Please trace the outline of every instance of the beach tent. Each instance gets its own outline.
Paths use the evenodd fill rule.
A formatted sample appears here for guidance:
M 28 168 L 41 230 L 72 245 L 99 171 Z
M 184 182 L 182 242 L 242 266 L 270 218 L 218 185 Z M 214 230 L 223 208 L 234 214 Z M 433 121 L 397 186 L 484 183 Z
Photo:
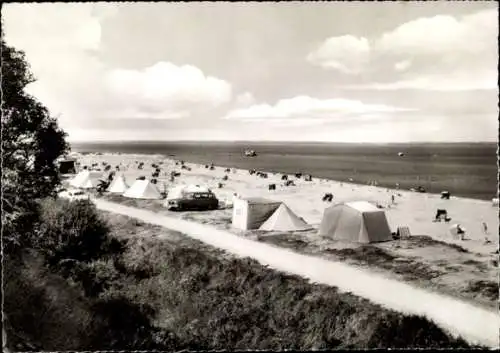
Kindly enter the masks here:
M 257 229 L 278 209 L 282 202 L 263 198 L 238 198 L 240 197 L 234 199 L 233 208 L 232 223 L 233 227 L 242 230 Z
M 383 241 L 392 240 L 392 235 L 384 211 L 366 201 L 356 201 L 352 202 L 340 203 L 325 209 L 324 214 L 319 230 L 319 235 L 333 238 L 335 240 L 340 240 L 363 243 L 379 242 Z
M 83 170 L 74 177 L 69 183 L 72 186 L 76 188 L 86 189 L 95 188 L 98 186 L 100 177 L 101 177 L 101 173 L 99 173 L 91 172 L 87 170 Z
M 140 199 L 161 199 L 161 194 L 154 184 L 153 184 L 148 180 L 136 180 L 132 185 L 123 195 L 125 197 Z
M 311 229 L 312 227 L 305 222 L 305 220 L 295 214 L 286 204 L 282 203 L 270 217 L 260 226 L 259 230 L 274 231 L 298 231 Z
M 108 192 L 113 193 L 123 194 L 128 188 L 128 186 L 123 175 L 119 175 L 114 178 L 109 186 L 107 190 Z

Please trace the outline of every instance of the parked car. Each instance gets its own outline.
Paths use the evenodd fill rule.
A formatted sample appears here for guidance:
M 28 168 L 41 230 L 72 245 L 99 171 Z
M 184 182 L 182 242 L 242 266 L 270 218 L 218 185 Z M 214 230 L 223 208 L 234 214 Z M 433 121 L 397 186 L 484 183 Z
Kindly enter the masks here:
M 76 189 L 71 189 L 73 190 L 66 190 L 62 191 L 57 195 L 61 198 L 69 199 L 71 201 L 80 200 L 84 200 L 89 199 L 89 195 L 84 192 L 84 191 Z
M 213 210 L 217 209 L 219 205 L 219 201 L 215 195 L 210 189 L 197 186 L 181 186 L 175 188 L 168 192 L 165 206 L 169 209 L 176 210 Z

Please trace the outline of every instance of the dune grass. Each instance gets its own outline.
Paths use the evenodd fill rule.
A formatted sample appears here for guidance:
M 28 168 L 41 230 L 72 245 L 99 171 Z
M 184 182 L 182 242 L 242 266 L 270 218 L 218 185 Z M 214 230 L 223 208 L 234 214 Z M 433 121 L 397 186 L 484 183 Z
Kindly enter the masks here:
M 103 212 L 96 218 L 95 209 L 85 203 L 76 203 L 76 208 L 83 207 L 82 212 L 72 211 L 79 215 L 74 226 L 67 217 L 62 229 L 55 221 L 59 216 L 52 212 L 46 213 L 50 227 L 45 229 L 52 236 L 63 236 L 65 226 L 73 232 L 64 249 L 73 250 L 73 244 L 87 237 L 91 221 L 105 222 L 107 235 L 125 246 L 114 255 L 77 257 L 68 262 L 63 258 L 49 262 L 46 257 L 53 257 L 53 252 L 38 252 L 34 256 L 8 260 L 5 311 L 9 318 L 8 340 L 15 350 L 159 350 L 163 351 L 186 350 L 299 350 L 353 348 L 465 348 L 469 346 L 464 340 L 452 337 L 427 319 L 394 312 L 348 293 L 339 293 L 336 288 L 310 283 L 305 279 L 269 269 L 248 258 L 240 259 L 180 234 L 128 218 Z M 106 250 L 109 241 L 103 238 Z M 96 248 L 94 254 L 99 254 L 100 250 Z M 16 340 L 23 344 L 16 346 Z
M 147 230 L 156 233 L 159 229 L 145 224 L 138 227 L 143 238 L 130 237 L 128 228 L 131 221 L 121 215 L 123 222 L 118 222 L 113 215 L 116 235 L 128 238 L 128 248 L 119 263 L 122 272 L 133 275 L 136 281 L 133 285 L 128 284 L 121 292 L 138 303 L 148 303 L 157 310 L 156 325 L 176 334 L 183 346 L 191 346 L 213 350 L 265 349 L 272 350 L 295 349 L 299 350 L 345 348 L 428 347 L 467 347 L 463 340 L 450 338 L 438 327 L 421 317 L 407 316 L 386 309 L 350 294 L 340 293 L 335 288 L 311 283 L 302 278 L 281 273 L 262 266 L 251 259 L 238 259 L 229 257 L 219 250 L 213 249 L 194 240 L 164 231 L 161 239 L 147 237 Z

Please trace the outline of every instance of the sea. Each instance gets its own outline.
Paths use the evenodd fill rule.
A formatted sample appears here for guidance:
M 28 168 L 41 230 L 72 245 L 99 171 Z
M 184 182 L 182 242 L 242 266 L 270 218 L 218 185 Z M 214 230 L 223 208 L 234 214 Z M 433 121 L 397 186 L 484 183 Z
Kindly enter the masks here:
M 408 189 L 422 187 L 429 193 L 437 193 L 448 191 L 455 196 L 485 200 L 490 200 L 498 195 L 498 172 L 497 143 L 429 143 L 407 144 L 366 144 L 279 142 L 250 142 L 246 141 L 228 142 L 197 142 L 193 141 L 179 142 L 124 142 L 74 143 L 70 146 L 74 152 L 87 153 L 158 154 L 170 158 L 195 163 L 208 164 L 212 163 L 217 166 L 293 174 L 297 173 L 308 174 L 315 177 L 360 184 L 375 183 L 379 186 L 395 189 Z M 251 149 L 256 151 L 257 157 L 247 157 L 244 152 Z

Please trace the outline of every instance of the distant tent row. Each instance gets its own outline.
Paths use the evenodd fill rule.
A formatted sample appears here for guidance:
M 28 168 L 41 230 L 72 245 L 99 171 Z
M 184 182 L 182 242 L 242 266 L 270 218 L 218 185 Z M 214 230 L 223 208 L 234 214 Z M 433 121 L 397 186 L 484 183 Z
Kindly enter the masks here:
M 322 221 L 319 228 L 319 235 L 337 240 L 361 243 L 368 243 L 392 240 L 392 234 L 384 211 L 365 201 L 356 201 L 337 204 L 325 209 Z M 245 230 L 256 229 L 270 231 L 296 231 L 313 229 L 305 220 L 298 216 L 283 202 L 261 198 L 235 198 L 233 207 L 232 226 L 238 229 Z
M 123 194 L 125 197 L 141 199 L 161 199 L 161 194 L 155 185 L 148 180 L 137 180 L 130 186 L 127 184 L 123 175 L 116 176 L 107 189 L 108 192 L 118 194 Z M 103 173 L 96 172 L 92 172 L 85 170 L 76 175 L 69 183 L 72 187 L 83 189 L 88 189 L 97 188 Z

